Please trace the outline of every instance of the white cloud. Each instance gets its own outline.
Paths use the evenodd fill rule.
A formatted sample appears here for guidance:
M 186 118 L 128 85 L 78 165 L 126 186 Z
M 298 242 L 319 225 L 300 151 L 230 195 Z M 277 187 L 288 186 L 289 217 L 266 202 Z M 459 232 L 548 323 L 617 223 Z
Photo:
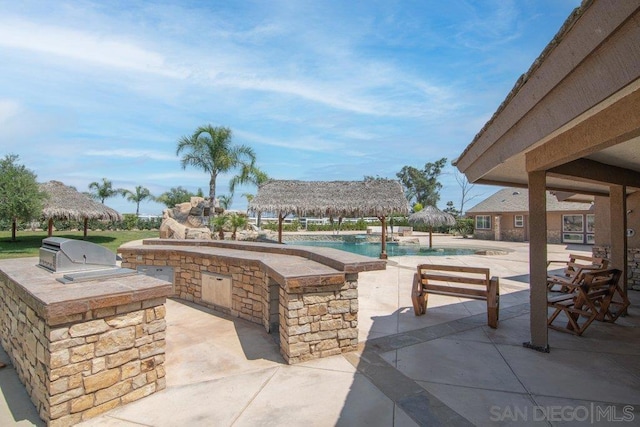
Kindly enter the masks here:
M 115 36 L 76 30 L 49 25 L 39 24 L 21 19 L 6 17 L 0 20 L 0 46 L 37 52 L 44 54 L 60 56 L 78 61 L 127 70 L 156 74 L 176 78 L 183 78 L 187 76 L 186 70 L 169 66 L 162 54 L 146 49 L 133 43 Z
M 143 158 L 164 161 L 176 161 L 176 156 L 172 154 L 167 154 L 164 152 L 159 152 L 150 150 L 130 149 L 107 149 L 103 150 L 89 150 L 84 153 L 88 156 L 106 157 L 129 158 Z
M 256 25 L 248 31 L 230 32 L 223 37 L 218 31 L 207 44 L 190 45 L 188 39 L 176 40 L 156 39 L 155 44 L 160 50 L 150 49 L 139 39 L 122 31 L 116 35 L 99 30 L 79 29 L 63 24 L 55 25 L 39 23 L 9 16 L 0 19 L 0 46 L 64 58 L 72 61 L 63 65 L 77 73 L 79 63 L 161 76 L 209 88 L 220 88 L 250 90 L 293 97 L 338 110 L 373 116 L 414 117 L 429 113 L 434 114 L 446 108 L 446 90 L 405 73 L 390 62 L 376 62 L 362 57 L 346 43 L 338 49 L 322 48 L 317 56 L 317 46 L 327 35 L 322 33 L 300 45 L 287 39 L 291 34 L 281 31 L 282 23 Z M 265 56 L 261 45 L 245 42 L 268 34 L 284 52 L 292 48 L 305 53 L 290 57 L 277 55 Z M 111 76 L 120 83 L 140 89 L 139 83 Z M 161 82 L 157 82 L 158 92 L 170 93 Z M 150 94 L 154 89 L 145 88 Z
M 304 151 L 321 152 L 333 152 L 341 147 L 341 144 L 325 141 L 318 138 L 312 138 L 308 137 L 302 138 L 297 138 L 294 140 L 271 138 L 245 131 L 233 131 L 241 140 L 246 140 L 254 143 L 271 146 Z
M 21 110 L 20 104 L 18 102 L 8 99 L 0 99 L 0 124 L 4 124 L 17 115 L 18 115 Z

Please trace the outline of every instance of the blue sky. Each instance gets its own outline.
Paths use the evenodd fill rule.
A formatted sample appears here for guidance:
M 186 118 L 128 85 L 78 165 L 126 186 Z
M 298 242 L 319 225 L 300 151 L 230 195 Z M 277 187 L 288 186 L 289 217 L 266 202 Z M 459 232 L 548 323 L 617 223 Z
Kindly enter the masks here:
M 155 196 L 176 186 L 208 192 L 208 176 L 195 168 L 182 169 L 175 153 L 177 140 L 205 124 L 231 127 L 234 143 L 250 145 L 256 152 L 259 167 L 276 179 L 323 180 L 360 180 L 366 175 L 393 178 L 404 165 L 419 167 L 444 157 L 450 161 L 460 155 L 517 81 L 548 43 L 580 0 L 383 1 L 55 1 L 0 1 L 0 154 L 18 154 L 22 163 L 37 174 L 39 181 L 58 180 L 87 192 L 89 183 L 107 178 L 120 188 L 148 187 Z M 441 209 L 450 199 L 459 208 L 461 193 L 450 163 L 441 176 Z M 135 212 L 135 205 L 120 197 L 105 202 L 122 213 Z M 245 193 L 255 193 L 255 186 L 237 189 L 232 208 L 246 209 Z M 467 209 L 499 188 L 476 186 Z M 140 206 L 141 213 L 160 214 L 164 206 L 147 201 Z M 217 194 L 228 194 L 229 174 L 217 179 Z

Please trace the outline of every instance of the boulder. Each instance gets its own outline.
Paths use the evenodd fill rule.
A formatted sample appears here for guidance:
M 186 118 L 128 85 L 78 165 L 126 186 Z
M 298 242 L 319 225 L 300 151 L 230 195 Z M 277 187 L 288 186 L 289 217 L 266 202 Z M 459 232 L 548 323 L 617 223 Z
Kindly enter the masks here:
M 181 203 L 170 209 L 166 209 L 163 213 L 163 220 L 159 230 L 160 238 L 179 239 L 211 239 L 211 232 L 207 226 L 206 219 L 204 213 L 209 210 L 207 205 L 208 203 L 204 198 L 198 197 L 192 197 L 190 202 Z

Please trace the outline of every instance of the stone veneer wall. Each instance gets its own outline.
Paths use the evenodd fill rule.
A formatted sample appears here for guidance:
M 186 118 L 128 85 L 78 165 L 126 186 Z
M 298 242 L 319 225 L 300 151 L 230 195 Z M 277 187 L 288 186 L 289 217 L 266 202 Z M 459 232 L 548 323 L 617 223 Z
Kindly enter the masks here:
M 502 232 L 502 240 L 504 241 L 517 242 L 523 242 L 525 241 L 524 236 L 524 228 L 516 228 L 512 229 L 503 229 Z
M 477 229 L 475 230 L 474 231 L 474 238 L 482 240 L 495 240 L 495 234 L 493 230 Z
M 223 259 L 200 254 L 187 254 L 174 251 L 158 250 L 141 252 L 121 249 L 122 267 L 135 269 L 139 265 L 171 266 L 174 270 L 174 295 L 179 298 L 188 301 L 263 325 L 269 332 L 269 297 L 266 274 L 262 270 L 259 262 L 248 260 L 237 260 L 236 264 Z M 231 276 L 232 280 L 232 308 L 213 305 L 202 300 L 202 272 Z
M 289 363 L 296 363 L 311 359 L 339 354 L 357 349 L 358 339 L 358 309 L 357 274 L 347 275 L 345 283 L 320 288 L 305 288 L 295 292 L 287 292 L 281 287 L 280 292 L 280 335 L 281 351 Z
M 562 231 L 560 230 L 549 230 L 548 228 L 547 233 L 547 243 L 552 244 L 561 244 L 562 242 Z M 530 230 L 530 234 L 534 233 L 536 231 L 534 230 Z
M 141 265 L 169 266 L 174 268 L 175 296 L 263 325 L 269 333 L 276 323 L 272 317 L 277 312 L 270 307 L 277 294 L 280 349 L 283 358 L 290 364 L 355 350 L 358 336 L 357 321 L 358 302 L 357 297 L 357 273 L 331 278 L 322 278 L 322 286 L 309 286 L 304 279 L 293 279 L 280 283 L 267 275 L 266 270 L 259 261 L 228 257 L 218 257 L 190 252 L 182 253 L 178 250 L 154 249 L 150 244 L 149 249 L 121 248 L 122 266 L 134 269 Z M 208 304 L 202 300 L 201 281 L 203 272 L 232 276 L 232 306 L 230 310 Z M 273 287 L 279 287 L 278 293 L 274 295 Z
M 66 426 L 75 424 L 126 403 L 137 400 L 165 388 L 165 297 L 91 310 L 83 313 L 53 317 L 46 320 L 31 308 L 32 299 L 4 275 L 0 275 L 0 330 L 3 347 L 9 355 L 18 375 L 42 418 L 50 426 Z
M 640 290 L 640 248 L 627 248 L 627 260 L 628 270 L 627 283 L 628 289 Z M 592 248 L 592 253 L 594 257 L 600 257 L 610 259 L 610 247 L 600 246 L 594 246 Z
M 507 241 L 524 241 L 524 230 L 521 231 L 517 230 L 508 230 L 508 232 L 503 230 L 502 240 Z M 474 238 L 481 240 L 495 240 L 495 234 L 493 230 L 474 230 Z M 557 230 L 547 230 L 547 242 L 551 244 L 557 244 L 561 243 L 561 232 Z

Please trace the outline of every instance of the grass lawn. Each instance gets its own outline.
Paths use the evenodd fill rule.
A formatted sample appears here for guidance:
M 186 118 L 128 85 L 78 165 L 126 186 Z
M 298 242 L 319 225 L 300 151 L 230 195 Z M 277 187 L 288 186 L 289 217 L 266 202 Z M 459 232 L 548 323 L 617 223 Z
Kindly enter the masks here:
M 39 257 L 39 249 L 42 244 L 42 240 L 47 237 L 47 231 L 18 231 L 16 234 L 16 242 L 11 242 L 11 231 L 0 231 L 0 259 L 27 257 Z M 142 231 L 88 231 L 87 241 L 95 243 L 105 247 L 116 253 L 117 248 L 127 242 L 146 238 L 159 237 L 158 230 L 144 230 Z M 62 231 L 60 232 L 54 232 L 53 236 L 58 237 L 78 239 L 83 239 L 83 231 Z

